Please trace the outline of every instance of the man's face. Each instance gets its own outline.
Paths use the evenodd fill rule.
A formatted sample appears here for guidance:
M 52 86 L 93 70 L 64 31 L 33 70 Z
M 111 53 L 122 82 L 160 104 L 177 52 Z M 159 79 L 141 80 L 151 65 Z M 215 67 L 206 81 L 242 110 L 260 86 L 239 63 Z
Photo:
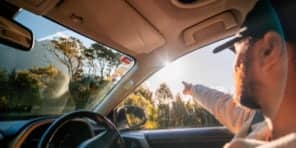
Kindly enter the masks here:
M 234 70 L 235 74 L 235 86 L 236 90 L 235 93 L 235 97 L 239 100 L 241 104 L 250 108 L 257 109 L 261 108 L 258 102 L 256 91 L 254 87 L 259 85 L 255 78 L 256 75 L 254 75 L 255 71 L 254 70 L 254 56 L 252 50 L 254 50 L 254 46 L 255 42 L 252 38 L 244 38 L 239 42 L 235 43 L 236 59 Z
M 250 37 L 243 38 L 243 39 L 235 44 L 236 60 L 234 69 L 235 77 L 235 99 L 245 106 L 254 109 L 261 109 L 267 115 L 272 117 L 277 111 L 282 99 L 285 86 L 287 69 L 286 54 L 285 49 L 281 45 L 277 45 L 278 41 L 273 41 L 274 39 L 278 39 L 274 32 L 259 39 L 254 39 Z M 281 42 L 281 38 L 279 38 L 279 42 Z M 270 108 L 274 108 L 271 111 Z

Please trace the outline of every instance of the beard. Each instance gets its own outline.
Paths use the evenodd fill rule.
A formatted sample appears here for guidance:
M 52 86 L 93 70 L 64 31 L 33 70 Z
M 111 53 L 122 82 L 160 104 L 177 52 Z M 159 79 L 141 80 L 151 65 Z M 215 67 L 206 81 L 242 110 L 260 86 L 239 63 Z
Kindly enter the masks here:
M 259 91 L 255 89 L 258 88 L 259 84 L 256 80 L 253 79 L 253 75 L 252 74 L 247 72 L 248 63 L 245 61 L 244 61 L 236 67 L 235 74 L 235 98 L 237 102 L 246 107 L 253 109 L 259 109 L 261 108 L 257 101 L 258 101 L 258 97 L 256 94 L 257 91 Z
M 259 109 L 261 108 L 259 104 L 256 102 L 257 98 L 253 95 L 246 92 L 246 93 L 241 94 L 241 96 L 239 100 L 241 105 L 242 105 L 249 108 L 254 109 Z

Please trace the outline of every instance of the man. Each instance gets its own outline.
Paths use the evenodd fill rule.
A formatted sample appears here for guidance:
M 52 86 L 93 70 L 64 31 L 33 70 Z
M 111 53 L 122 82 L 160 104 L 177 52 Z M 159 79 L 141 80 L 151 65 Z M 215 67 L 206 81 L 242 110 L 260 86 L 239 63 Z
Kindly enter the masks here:
M 295 105 L 296 103 L 295 97 L 296 93 L 293 89 L 295 86 L 296 77 L 295 60 L 296 52 L 295 31 L 292 18 L 288 19 L 291 15 L 287 14 L 283 14 L 279 11 L 281 19 L 286 35 L 286 39 L 284 40 L 282 32 L 277 22 L 276 17 L 268 3 L 268 1 L 259 1 L 255 8 L 248 17 L 246 22 L 247 30 L 241 33 L 241 36 L 228 43 L 228 45 L 234 45 L 236 54 L 235 74 L 236 90 L 234 96 L 234 100 L 238 101 L 243 105 L 256 110 L 260 109 L 268 120 L 271 122 L 272 132 L 271 139 L 280 139 L 267 144 L 274 147 L 277 146 L 291 146 L 295 143 L 296 119 L 292 116 L 296 111 Z M 230 146 L 235 145 L 240 142 L 240 138 L 237 143 L 236 139 L 228 145 Z M 293 2 L 286 2 L 287 6 L 293 6 Z M 255 146 L 254 142 L 244 142 L 254 146 Z M 261 15 L 261 19 L 257 17 Z M 263 143 L 256 143 L 259 145 Z M 287 135 L 287 137 L 282 137 Z
M 296 54 L 295 30 L 292 24 L 293 20 L 286 18 L 290 15 L 284 12 L 288 9 L 278 10 L 280 15 L 281 21 L 285 30 L 286 36 L 286 40 L 284 40 L 282 31 L 278 23 L 276 16 L 267 1 L 261 0 L 248 16 L 245 25 L 247 28 L 240 33 L 240 36 L 214 50 L 214 52 L 220 51 L 226 47 L 232 47 L 234 44 L 236 56 L 235 73 L 236 90 L 234 96 L 233 95 L 234 100 L 252 109 L 261 110 L 265 116 L 268 124 L 272 130 L 270 138 L 273 139 L 279 139 L 267 144 L 274 147 L 279 146 L 293 146 L 296 137 L 292 132 L 296 132 L 296 119 L 290 116 L 296 112 L 296 101 L 294 97 L 296 93 L 293 89 L 296 81 L 296 66 L 295 62 Z M 264 142 L 245 139 L 236 139 L 227 146 L 232 147 L 251 146 L 251 147 L 264 144 Z M 289 3 L 289 2 L 282 2 L 288 6 L 296 6 Z M 289 135 L 286 137 L 282 136 Z
M 225 126 L 234 134 L 239 137 L 243 136 L 247 136 L 248 138 L 262 140 L 269 140 L 269 134 L 271 129 L 268 127 L 266 122 L 260 122 L 264 120 L 262 113 L 255 110 L 245 107 L 241 105 L 233 99 L 231 95 L 207 87 L 199 84 L 193 86 L 193 85 L 186 82 L 183 82 L 184 87 L 183 94 L 190 95 L 194 98 L 206 109 L 215 116 L 218 121 Z

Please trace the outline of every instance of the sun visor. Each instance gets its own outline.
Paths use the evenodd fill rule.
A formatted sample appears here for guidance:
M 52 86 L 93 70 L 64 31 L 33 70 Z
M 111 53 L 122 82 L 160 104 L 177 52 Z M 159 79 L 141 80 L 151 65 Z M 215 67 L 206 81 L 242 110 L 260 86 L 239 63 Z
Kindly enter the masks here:
M 156 49 L 161 47 L 165 44 L 165 40 L 163 36 L 142 16 L 132 7 L 124 1 L 112 0 L 103 0 L 99 1 L 93 0 L 89 0 L 87 1 L 63 1 L 59 6 L 54 9 L 49 13 L 50 17 L 57 21 L 68 25 L 75 30 L 78 30 L 89 35 L 94 35 L 94 38 L 103 40 L 107 38 L 117 45 L 119 45 L 136 54 L 148 53 Z M 74 15 L 79 21 L 72 20 Z M 90 5 L 91 2 L 94 5 Z

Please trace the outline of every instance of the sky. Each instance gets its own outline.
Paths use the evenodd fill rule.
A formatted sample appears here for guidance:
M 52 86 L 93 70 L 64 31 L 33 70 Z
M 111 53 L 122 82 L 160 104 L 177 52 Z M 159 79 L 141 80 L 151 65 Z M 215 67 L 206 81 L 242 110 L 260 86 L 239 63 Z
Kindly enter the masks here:
M 217 89 L 228 92 L 233 92 L 233 73 L 234 55 L 228 50 L 223 51 L 218 54 L 213 54 L 212 52 L 213 48 L 222 43 L 226 41 L 227 39 L 209 45 L 199 49 L 180 58 L 173 62 L 168 64 L 167 66 L 156 73 L 145 82 L 144 81 L 145 85 L 149 86 L 152 90 L 156 90 L 161 83 L 166 83 L 171 89 L 174 94 L 177 94 L 178 92 L 182 92 L 183 88 L 182 81 L 185 81 L 194 84 L 200 84 Z M 87 47 L 95 41 L 90 40 L 85 37 L 67 29 L 48 20 L 39 16 L 37 16 L 26 11 L 24 11 L 16 16 L 16 20 L 20 22 L 29 28 L 34 32 L 35 38 L 37 41 L 41 41 L 45 40 L 50 39 L 56 36 L 73 36 L 80 39 L 85 45 Z
M 153 90 L 157 89 L 160 84 L 165 82 L 171 89 L 174 94 L 182 92 L 183 88 L 182 81 L 194 84 L 200 84 L 223 91 L 229 93 L 233 92 L 234 81 L 233 76 L 234 55 L 230 50 L 226 50 L 217 54 L 213 54 L 212 51 L 215 47 L 222 43 L 226 41 L 227 39 L 204 47 L 184 56 L 169 64 L 165 67 L 156 73 L 146 81 L 146 85 L 147 85 Z

